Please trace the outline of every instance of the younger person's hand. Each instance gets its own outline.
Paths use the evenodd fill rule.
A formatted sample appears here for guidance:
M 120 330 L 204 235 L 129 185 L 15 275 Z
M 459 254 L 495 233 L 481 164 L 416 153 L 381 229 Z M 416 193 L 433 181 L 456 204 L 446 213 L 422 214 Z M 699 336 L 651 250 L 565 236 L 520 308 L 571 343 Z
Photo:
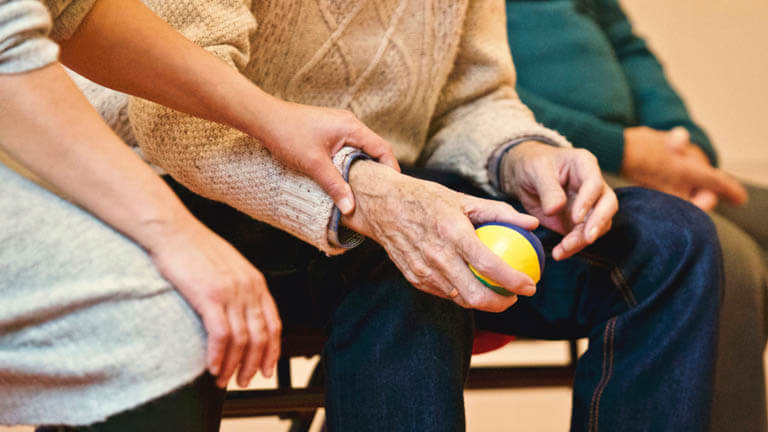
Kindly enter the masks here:
M 311 178 L 328 193 L 343 214 L 350 214 L 354 209 L 354 196 L 351 189 L 331 160 L 334 154 L 345 146 L 357 147 L 369 156 L 398 171 L 399 166 L 389 143 L 369 129 L 349 111 L 277 101 L 271 120 L 264 122 L 259 137 L 275 158 Z
M 200 316 L 208 334 L 206 363 L 209 371 L 217 377 L 217 385 L 224 389 L 237 368 L 237 384 L 244 388 L 259 370 L 266 377 L 271 377 L 279 357 L 282 325 L 275 303 L 269 292 L 263 275 L 229 244 L 194 219 L 186 223 L 177 223 L 173 226 L 149 227 L 157 232 L 156 240 L 146 245 L 149 253 L 162 275 L 175 286 Z

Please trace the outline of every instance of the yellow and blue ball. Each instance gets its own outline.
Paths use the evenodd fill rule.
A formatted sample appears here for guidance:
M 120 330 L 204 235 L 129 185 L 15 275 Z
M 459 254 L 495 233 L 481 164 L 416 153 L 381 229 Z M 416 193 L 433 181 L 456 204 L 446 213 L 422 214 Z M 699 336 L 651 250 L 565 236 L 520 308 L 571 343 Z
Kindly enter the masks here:
M 483 243 L 511 267 L 528 275 L 536 284 L 540 279 L 543 271 L 545 258 L 543 247 L 538 238 L 531 232 L 511 224 L 495 222 L 480 225 L 476 229 L 477 235 Z M 470 264 L 470 269 L 482 283 L 500 295 L 509 296 L 515 294 L 502 287 L 494 281 L 480 274 Z

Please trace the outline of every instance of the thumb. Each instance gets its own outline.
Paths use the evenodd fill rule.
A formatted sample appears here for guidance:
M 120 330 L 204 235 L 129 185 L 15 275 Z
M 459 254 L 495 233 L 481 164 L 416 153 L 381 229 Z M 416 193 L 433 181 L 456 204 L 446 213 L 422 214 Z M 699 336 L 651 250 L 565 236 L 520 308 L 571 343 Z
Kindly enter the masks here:
M 674 152 L 681 153 L 683 152 L 690 141 L 690 134 L 688 130 L 683 127 L 679 126 L 672 129 L 666 133 L 665 142 L 668 149 Z
M 353 212 L 355 206 L 354 201 L 354 196 L 349 185 L 344 179 L 338 170 L 328 158 L 324 163 L 318 166 L 314 167 L 311 176 L 316 183 L 329 195 L 342 214 L 346 215 Z

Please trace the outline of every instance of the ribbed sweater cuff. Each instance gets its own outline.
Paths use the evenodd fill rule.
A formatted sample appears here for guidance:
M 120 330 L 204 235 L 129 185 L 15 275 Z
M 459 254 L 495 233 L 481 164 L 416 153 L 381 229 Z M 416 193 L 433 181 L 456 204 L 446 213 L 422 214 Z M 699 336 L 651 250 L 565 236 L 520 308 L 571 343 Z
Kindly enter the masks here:
M 344 226 L 340 223 L 341 217 L 341 212 L 334 204 L 328 228 L 328 241 L 330 245 L 337 248 L 350 249 L 359 245 L 364 241 L 365 237 L 354 231 Z M 341 168 L 341 173 L 345 181 L 348 181 L 350 169 L 354 162 L 360 160 L 370 160 L 371 158 L 366 154 L 360 151 L 356 151 L 344 154 L 341 150 L 334 159 L 334 163 Z
M 488 161 L 488 179 L 492 187 L 500 191 L 501 189 L 501 180 L 500 176 L 501 170 L 501 164 L 506 153 L 516 146 L 524 142 L 533 141 L 539 142 L 555 146 L 558 146 L 557 142 L 543 136 L 532 136 L 528 137 L 521 137 L 502 145 L 494 151 Z

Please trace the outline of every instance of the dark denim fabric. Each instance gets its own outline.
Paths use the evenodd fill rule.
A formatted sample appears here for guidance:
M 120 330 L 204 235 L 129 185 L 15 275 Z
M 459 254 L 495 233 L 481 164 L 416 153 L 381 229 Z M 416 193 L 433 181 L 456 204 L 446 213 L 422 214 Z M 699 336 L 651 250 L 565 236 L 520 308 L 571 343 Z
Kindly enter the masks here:
M 194 214 L 229 241 L 265 273 L 287 331 L 292 328 L 324 328 L 330 336 L 325 348 L 327 423 L 330 431 L 464 431 L 463 385 L 469 366 L 473 327 L 544 339 L 590 338 L 590 348 L 578 363 L 574 388 L 572 431 L 703 431 L 707 429 L 713 380 L 717 319 L 722 287 L 721 257 L 715 231 L 708 217 L 691 205 L 670 196 L 637 187 L 619 191 L 620 207 L 612 231 L 575 258 L 556 263 L 549 254 L 561 236 L 543 228 L 536 231 L 548 253 L 546 267 L 536 295 L 499 314 L 466 311 L 449 302 L 420 292 L 409 285 L 378 245 L 371 241 L 339 257 L 329 257 L 289 235 L 258 222 L 226 206 L 200 198 L 168 178 L 171 185 Z M 462 179 L 450 174 L 419 170 L 410 173 L 468 193 L 484 195 Z
M 216 386 L 215 378 L 206 372 L 190 383 L 170 393 L 132 409 L 113 415 L 104 421 L 87 426 L 44 426 L 36 428 L 35 432 L 182 432 L 219 432 L 221 421 L 221 414 L 225 397 L 225 391 Z

